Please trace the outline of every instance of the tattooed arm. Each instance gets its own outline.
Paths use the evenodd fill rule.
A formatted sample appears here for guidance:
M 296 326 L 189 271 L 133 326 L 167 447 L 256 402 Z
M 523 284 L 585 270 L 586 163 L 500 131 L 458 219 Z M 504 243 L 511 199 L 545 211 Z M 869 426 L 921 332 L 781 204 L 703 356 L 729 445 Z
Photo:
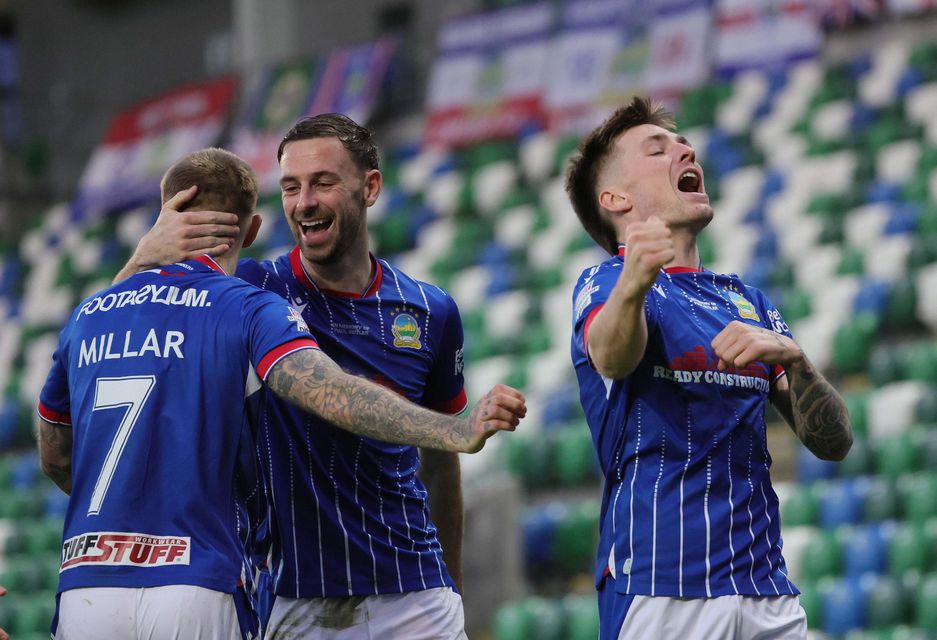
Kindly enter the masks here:
M 743 368 L 756 361 L 783 365 L 787 375 L 779 379 L 772 390 L 770 400 L 807 448 L 819 458 L 826 460 L 843 460 L 851 447 L 853 436 L 846 405 L 833 387 L 811 363 L 796 343 L 788 337 L 770 330 L 733 320 L 713 341 L 712 346 L 720 361 L 719 368 Z
M 71 464 L 72 442 L 72 433 L 71 428 L 53 424 L 40 418 L 38 428 L 40 464 L 43 472 L 48 477 L 67 494 L 71 493 L 72 485 Z
M 319 349 L 304 349 L 284 357 L 269 372 L 266 383 L 278 396 L 350 432 L 384 441 L 441 450 L 473 453 L 481 449 L 485 440 L 499 430 L 513 430 L 527 411 L 521 392 L 504 385 L 496 385 L 472 410 L 467 418 L 438 413 L 413 404 L 390 390 L 345 372 Z

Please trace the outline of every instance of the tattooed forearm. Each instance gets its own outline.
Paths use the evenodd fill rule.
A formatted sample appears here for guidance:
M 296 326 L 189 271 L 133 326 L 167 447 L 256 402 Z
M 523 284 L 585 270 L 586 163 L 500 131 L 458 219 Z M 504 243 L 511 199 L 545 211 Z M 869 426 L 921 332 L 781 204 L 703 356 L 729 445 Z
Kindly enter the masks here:
M 72 486 L 71 463 L 72 441 L 71 430 L 40 420 L 39 429 L 39 440 L 40 462 L 43 473 L 67 494 L 71 493 Z
M 843 401 L 832 386 L 807 360 L 802 363 L 788 369 L 794 430 L 803 443 L 818 457 L 825 460 L 842 460 L 851 448 L 853 436 L 847 409 Z
M 468 421 L 457 417 L 433 412 L 410 402 L 393 392 L 367 380 L 346 373 L 322 352 L 314 349 L 305 349 L 289 355 L 276 364 L 267 377 L 267 385 L 280 397 L 351 432 L 384 441 L 450 451 L 466 451 L 471 439 L 471 430 Z

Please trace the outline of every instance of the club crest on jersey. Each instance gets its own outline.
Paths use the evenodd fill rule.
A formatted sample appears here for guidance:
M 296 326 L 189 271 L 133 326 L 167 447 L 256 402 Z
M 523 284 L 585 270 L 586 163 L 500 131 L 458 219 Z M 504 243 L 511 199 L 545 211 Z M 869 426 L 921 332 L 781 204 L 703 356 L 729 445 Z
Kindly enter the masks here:
M 394 347 L 405 348 L 419 349 L 423 346 L 420 340 L 421 331 L 416 318 L 405 308 L 398 307 L 390 314 L 393 318 L 392 325 L 392 332 L 394 336 Z
M 287 308 L 289 308 L 289 313 L 287 317 L 288 320 L 297 324 L 297 328 L 300 332 L 309 333 L 309 329 L 306 323 L 301 314 L 298 310 L 291 306 Z
M 741 295 L 735 287 L 731 286 L 726 288 L 726 292 L 733 303 L 737 308 L 741 317 L 760 322 L 760 319 L 754 306 L 750 301 Z

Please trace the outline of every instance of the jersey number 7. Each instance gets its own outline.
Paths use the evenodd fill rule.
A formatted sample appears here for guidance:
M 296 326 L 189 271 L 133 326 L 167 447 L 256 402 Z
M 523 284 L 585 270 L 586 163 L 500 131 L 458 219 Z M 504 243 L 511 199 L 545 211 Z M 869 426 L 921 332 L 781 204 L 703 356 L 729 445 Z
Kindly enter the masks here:
M 133 376 L 117 378 L 97 378 L 93 410 L 127 408 L 114 436 L 94 488 L 87 514 L 90 516 L 99 514 L 103 502 L 126 444 L 156 381 L 154 376 Z

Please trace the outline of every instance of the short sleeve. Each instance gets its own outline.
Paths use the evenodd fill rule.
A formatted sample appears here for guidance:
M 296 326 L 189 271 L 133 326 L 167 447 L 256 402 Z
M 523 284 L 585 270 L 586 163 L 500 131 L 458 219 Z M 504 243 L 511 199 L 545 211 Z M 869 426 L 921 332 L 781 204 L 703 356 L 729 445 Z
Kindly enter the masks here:
M 444 413 L 455 414 L 464 410 L 467 404 L 467 397 L 464 390 L 463 359 L 463 328 L 458 307 L 452 298 L 446 295 L 445 300 L 447 313 L 442 326 L 442 334 L 428 379 L 422 402 L 424 406 Z
M 59 344 L 53 355 L 53 363 L 40 394 L 38 409 L 39 416 L 44 420 L 51 423 L 71 427 L 70 400 L 68 384 L 68 352 L 67 348 L 69 324 L 60 334 Z
M 272 367 L 284 357 L 299 350 L 310 348 L 319 348 L 300 312 L 275 294 L 257 289 L 244 297 L 242 313 L 250 360 L 260 378 L 264 381 Z
M 753 287 L 747 287 L 748 292 L 754 301 L 761 314 L 763 326 L 789 338 L 794 339 L 792 334 L 788 325 L 777 308 L 763 292 Z M 784 368 L 777 364 L 772 371 L 772 383 L 785 374 Z

